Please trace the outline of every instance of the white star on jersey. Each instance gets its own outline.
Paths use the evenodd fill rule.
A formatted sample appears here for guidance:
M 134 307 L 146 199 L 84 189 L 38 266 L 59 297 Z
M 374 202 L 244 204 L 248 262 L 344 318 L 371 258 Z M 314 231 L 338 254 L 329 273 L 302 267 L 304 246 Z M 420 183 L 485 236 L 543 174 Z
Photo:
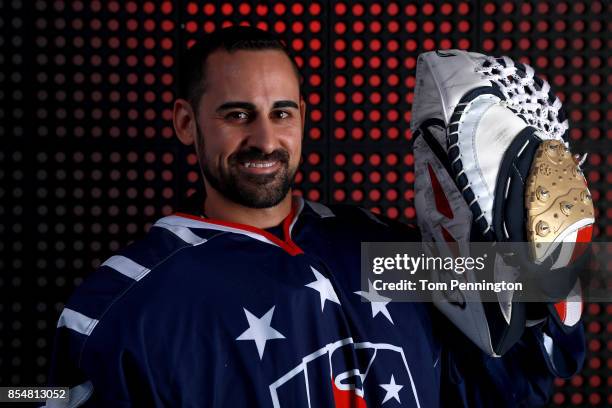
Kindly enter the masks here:
M 275 306 L 273 306 L 267 313 L 260 318 L 258 318 L 247 310 L 246 308 L 243 308 L 249 325 L 249 328 L 242 333 L 236 340 L 254 340 L 259 354 L 260 360 L 262 359 L 265 347 L 267 341 L 273 339 L 285 339 L 285 336 L 270 326 Z
M 383 400 L 381 405 L 385 403 L 391 399 L 396 399 L 398 403 L 401 403 L 399 395 L 399 391 L 403 388 L 403 385 L 399 385 L 395 383 L 394 377 L 392 374 L 389 384 L 379 384 L 379 386 L 383 388 L 386 392 L 386 394 Z
M 387 304 L 390 303 L 391 299 L 380 295 L 377 292 L 374 288 L 370 280 L 368 280 L 368 284 L 369 288 L 367 292 L 361 291 L 353 292 L 359 295 L 371 302 L 372 313 L 372 317 L 376 317 L 378 313 L 382 313 L 393 325 L 394 323 L 390 314 L 387 308 Z
M 325 301 L 329 300 L 338 304 L 341 304 L 337 296 L 329 279 L 325 278 L 321 273 L 311 266 L 311 269 L 315 276 L 316 280 L 304 286 L 306 286 L 319 292 L 321 305 L 321 310 L 323 311 L 325 305 Z

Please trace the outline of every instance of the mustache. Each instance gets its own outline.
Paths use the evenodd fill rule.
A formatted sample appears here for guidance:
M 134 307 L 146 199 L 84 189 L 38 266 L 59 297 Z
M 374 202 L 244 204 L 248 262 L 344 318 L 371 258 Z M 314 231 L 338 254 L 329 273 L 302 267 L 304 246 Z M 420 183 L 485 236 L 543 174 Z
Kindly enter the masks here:
M 278 149 L 268 154 L 265 153 L 259 149 L 255 148 L 247 148 L 249 149 L 242 150 L 233 154 L 228 158 L 231 163 L 238 163 L 252 161 L 278 161 L 284 163 L 288 163 L 289 159 L 289 154 L 286 150 L 282 149 Z

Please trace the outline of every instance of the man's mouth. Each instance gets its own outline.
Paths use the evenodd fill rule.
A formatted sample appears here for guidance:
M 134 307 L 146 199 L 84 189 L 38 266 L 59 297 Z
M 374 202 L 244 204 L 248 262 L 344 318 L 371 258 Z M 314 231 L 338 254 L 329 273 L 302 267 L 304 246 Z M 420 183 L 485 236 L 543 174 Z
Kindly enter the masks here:
M 242 165 L 248 168 L 268 168 L 273 167 L 276 163 L 277 165 L 278 161 L 260 162 L 256 162 L 255 161 L 251 162 L 246 162 Z
M 271 175 L 275 173 L 281 169 L 282 162 L 278 160 L 273 160 L 271 161 L 248 161 L 240 162 L 240 167 L 242 171 L 247 174 L 256 176 L 259 175 Z
M 235 168 L 246 176 L 253 176 L 256 182 L 263 182 L 260 176 L 267 176 L 264 178 L 274 177 L 285 168 L 286 168 L 289 160 L 289 154 L 284 150 L 279 149 L 267 154 L 266 154 L 255 148 L 250 149 L 238 152 L 230 156 L 229 161 L 230 166 L 235 166 Z

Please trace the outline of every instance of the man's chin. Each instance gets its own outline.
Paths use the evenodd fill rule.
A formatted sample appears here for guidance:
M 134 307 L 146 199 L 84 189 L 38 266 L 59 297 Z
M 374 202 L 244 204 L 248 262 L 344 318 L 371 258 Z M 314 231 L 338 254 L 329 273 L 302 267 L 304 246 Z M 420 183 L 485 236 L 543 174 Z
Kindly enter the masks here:
M 285 186 L 281 183 L 265 183 L 261 184 L 257 183 L 249 183 L 249 185 L 239 185 L 237 191 L 235 191 L 237 197 L 233 200 L 246 207 L 260 209 L 274 207 L 284 200 L 290 192 L 290 188 Z
M 290 192 L 293 178 L 295 172 L 289 173 L 287 169 L 268 174 L 245 174 L 239 171 L 234 171 L 230 173 L 224 179 L 214 177 L 205 167 L 204 174 L 210 186 L 227 199 L 240 205 L 250 208 L 259 209 L 270 208 L 277 205 L 285 199 Z
M 271 174 L 258 174 L 260 175 L 251 174 L 242 176 L 237 184 L 242 188 L 280 188 L 282 184 L 282 180 L 279 180 L 279 173 L 275 173 Z

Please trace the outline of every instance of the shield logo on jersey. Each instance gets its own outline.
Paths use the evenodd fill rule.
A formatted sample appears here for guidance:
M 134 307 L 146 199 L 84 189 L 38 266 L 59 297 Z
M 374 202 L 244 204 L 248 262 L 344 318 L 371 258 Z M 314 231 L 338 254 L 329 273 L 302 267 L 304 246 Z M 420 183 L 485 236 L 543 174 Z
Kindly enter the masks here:
M 299 407 L 316 407 L 320 406 L 342 408 L 393 407 L 399 406 L 410 407 L 420 407 L 418 396 L 411 372 L 402 348 L 394 345 L 384 343 L 354 342 L 351 337 L 329 344 L 302 358 L 302 362 L 269 386 L 274 408 Z M 326 378 L 320 378 L 320 372 L 326 372 L 330 375 Z

